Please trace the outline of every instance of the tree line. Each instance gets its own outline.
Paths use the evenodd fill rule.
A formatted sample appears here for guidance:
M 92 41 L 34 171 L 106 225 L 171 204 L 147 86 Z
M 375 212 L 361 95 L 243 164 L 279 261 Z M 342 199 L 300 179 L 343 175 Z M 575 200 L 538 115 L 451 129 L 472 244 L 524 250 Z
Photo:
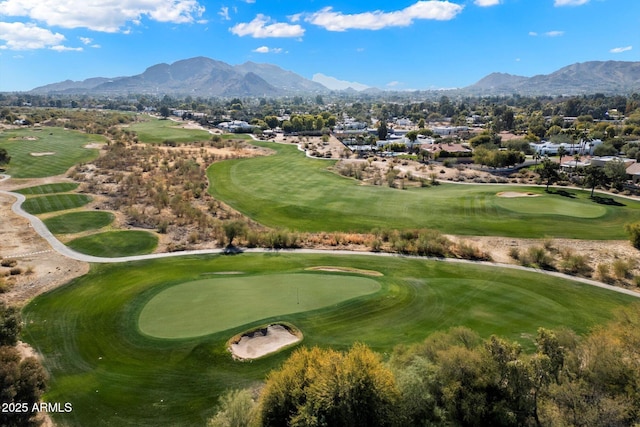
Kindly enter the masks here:
M 397 346 L 386 360 L 360 342 L 346 351 L 316 348 L 296 350 L 278 369 L 271 372 L 260 390 L 235 390 L 223 395 L 209 426 L 431 426 L 440 425 L 463 426 L 629 426 L 640 424 L 640 306 L 634 305 L 619 312 L 611 323 L 597 327 L 583 337 L 568 329 L 551 330 L 540 327 L 529 352 L 519 343 L 494 336 L 484 339 L 468 328 L 460 327 L 432 334 L 421 343 Z

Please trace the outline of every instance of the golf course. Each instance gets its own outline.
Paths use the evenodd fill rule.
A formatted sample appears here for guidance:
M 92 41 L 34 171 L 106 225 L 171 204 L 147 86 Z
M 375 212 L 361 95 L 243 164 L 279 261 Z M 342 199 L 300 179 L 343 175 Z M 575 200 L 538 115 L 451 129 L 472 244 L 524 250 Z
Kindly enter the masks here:
M 215 412 L 218 400 L 227 390 L 254 387 L 302 345 L 345 350 L 360 341 L 386 358 L 397 345 L 418 343 L 436 331 L 464 325 L 486 338 L 495 335 L 520 343 L 525 350 L 532 352 L 537 329 L 569 328 L 581 335 L 612 319 L 617 311 L 638 301 L 636 297 L 550 274 L 489 264 L 452 262 L 378 253 L 302 253 L 271 251 L 249 253 L 186 255 L 127 262 L 92 264 L 89 273 L 31 300 L 23 309 L 23 339 L 40 353 L 51 378 L 44 401 L 72 403 L 73 412 L 51 414 L 58 424 L 72 426 L 203 426 Z M 596 200 L 589 198 L 589 191 L 512 185 L 441 185 L 403 190 L 369 185 L 341 176 L 329 169 L 336 161 L 309 159 L 296 146 L 255 142 L 274 151 L 272 155 L 216 162 L 207 168 L 210 195 L 265 227 L 304 232 L 370 232 L 376 229 L 432 229 L 455 235 L 536 238 L 548 237 L 602 240 L 626 240 L 624 224 L 640 220 L 640 202 L 613 196 Z M 121 257 L 155 252 L 159 234 L 143 230 L 122 230 L 112 225 L 116 215 L 102 210 L 82 208 L 94 200 L 89 195 L 76 193 L 77 184 L 55 183 L 23 188 L 25 211 L 41 216 L 49 230 L 78 252 L 103 257 Z M 302 342 L 251 361 L 234 360 L 227 346 L 234 336 L 273 324 L 291 325 L 303 338 Z M 152 120 L 131 125 L 143 142 L 188 141 L 211 138 L 195 130 L 176 128 L 170 120 Z M 57 135 L 66 131 L 55 129 L 47 138 L 47 156 L 64 155 L 60 170 L 98 154 L 83 147 L 89 137 L 74 135 L 68 152 L 57 146 Z M 18 175 L 45 176 L 58 168 L 37 172 L 19 158 L 30 155 L 31 149 L 11 152 L 18 161 L 10 165 Z M 28 135 L 26 131 L 13 131 L 11 139 Z M 524 194 L 528 197 L 502 197 L 502 193 Z
M 327 169 L 335 162 L 309 159 L 294 146 L 267 144 L 277 154 L 269 156 L 226 161 L 213 164 L 208 170 L 211 194 L 255 220 L 268 226 L 309 232 L 328 231 L 366 232 L 378 228 L 394 228 L 399 229 L 432 228 L 444 233 L 463 235 L 486 235 L 531 238 L 538 238 L 542 236 L 601 240 L 626 238 L 624 223 L 640 220 L 640 202 L 612 197 L 612 204 L 600 204 L 589 198 L 589 192 L 571 188 L 558 192 L 545 192 L 544 187 L 530 187 L 498 185 L 463 185 L 443 183 L 439 186 L 401 190 L 387 187 L 364 185 L 353 179 L 343 177 Z M 496 195 L 505 191 L 518 191 L 539 196 L 513 199 L 501 198 Z
M 73 412 L 54 416 L 66 425 L 116 425 L 120 426 L 203 425 L 213 412 L 219 395 L 228 389 L 252 386 L 290 355 L 292 348 L 250 363 L 234 361 L 226 348 L 227 339 L 245 330 L 274 322 L 286 322 L 300 329 L 305 338 L 301 345 L 347 349 L 355 342 L 363 342 L 380 352 L 390 352 L 395 345 L 418 342 L 433 332 L 462 324 L 487 337 L 493 333 L 518 342 L 530 350 L 538 327 L 569 327 L 581 334 L 611 318 L 614 311 L 633 302 L 637 298 L 551 276 L 526 271 L 398 257 L 285 254 L 277 253 L 182 257 L 115 265 L 94 265 L 86 275 L 61 288 L 35 298 L 24 310 L 25 339 L 43 354 L 52 376 L 47 401 L 73 402 Z M 308 270 L 320 266 L 331 266 L 332 271 Z M 357 273 L 366 270 L 380 273 L 375 276 Z

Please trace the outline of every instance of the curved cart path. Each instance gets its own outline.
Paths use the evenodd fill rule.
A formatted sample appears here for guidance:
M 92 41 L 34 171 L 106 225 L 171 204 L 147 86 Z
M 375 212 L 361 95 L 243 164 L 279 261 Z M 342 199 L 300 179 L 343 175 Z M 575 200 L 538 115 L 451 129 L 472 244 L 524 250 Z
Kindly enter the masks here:
M 224 254 L 224 249 L 208 249 L 161 253 L 113 258 L 88 255 L 77 252 L 66 246 L 54 236 L 40 219 L 24 211 L 21 206 L 26 199 L 24 195 L 0 189 L 1 194 L 9 195 L 17 199 L 12 206 L 12 212 L 29 220 L 34 230 L 48 242 L 55 251 L 62 255 L 75 260 L 92 263 L 117 263 L 193 255 Z M 631 290 L 605 284 L 597 281 L 564 274 L 560 273 L 515 265 L 447 258 L 434 258 L 413 256 L 376 252 L 358 252 L 343 250 L 297 249 L 279 250 L 260 248 L 242 249 L 242 253 L 267 253 L 271 252 L 309 254 L 326 254 L 360 256 L 374 256 L 429 259 L 441 262 L 446 262 L 468 264 L 477 264 L 535 272 L 543 274 L 567 279 L 640 298 L 640 293 Z M 11 176 L 5 175 L 0 177 L 0 182 L 7 180 Z

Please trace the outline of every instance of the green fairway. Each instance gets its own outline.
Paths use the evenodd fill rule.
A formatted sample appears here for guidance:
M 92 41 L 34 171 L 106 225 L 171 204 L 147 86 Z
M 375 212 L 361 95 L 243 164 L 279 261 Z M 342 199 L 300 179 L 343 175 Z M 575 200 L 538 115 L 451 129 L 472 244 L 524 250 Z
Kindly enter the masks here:
M 25 195 L 32 195 L 53 194 L 57 193 L 70 192 L 76 189 L 80 185 L 77 183 L 55 183 L 53 184 L 47 184 L 31 187 L 15 190 L 15 192 Z
M 112 213 L 100 211 L 89 211 L 85 212 L 73 212 L 52 217 L 45 219 L 44 222 L 48 229 L 55 234 L 63 234 L 78 233 L 86 231 L 99 229 L 108 225 L 113 221 L 115 217 Z
M 31 129 L 7 130 L 0 132 L 0 148 L 5 148 L 11 157 L 11 161 L 6 168 L 6 172 L 14 178 L 31 178 L 52 176 L 62 174 L 77 163 L 90 161 L 98 157 L 98 150 L 84 148 L 85 145 L 96 143 L 105 143 L 107 139 L 98 135 L 91 135 L 61 128 L 29 128 Z
M 346 300 L 378 291 L 381 287 L 376 281 L 362 277 L 313 274 L 290 274 L 209 279 L 190 282 L 172 287 L 155 296 L 145 307 L 140 315 L 139 324 L 140 330 L 148 335 L 160 338 L 182 338 L 200 336 L 222 331 L 274 316 L 310 311 L 342 302 Z
M 632 297 L 550 276 L 489 266 L 462 264 L 397 257 L 312 255 L 269 253 L 223 256 L 181 257 L 125 264 L 93 265 L 89 273 L 66 286 L 35 298 L 24 309 L 24 339 L 44 355 L 44 363 L 51 373 L 51 385 L 45 399 L 54 402 L 72 402 L 73 413 L 52 414 L 56 421 L 69 426 L 105 425 L 130 426 L 186 425 L 205 426 L 207 417 L 213 415 L 218 397 L 227 389 L 253 386 L 291 354 L 292 348 L 251 363 L 234 362 L 224 345 L 230 337 L 251 328 L 273 322 L 285 322 L 297 326 L 304 335 L 303 345 L 347 349 L 356 341 L 365 343 L 377 351 L 388 354 L 396 344 L 411 344 L 422 340 L 432 332 L 459 325 L 470 327 L 485 337 L 495 334 L 520 342 L 529 350 L 533 349 L 532 339 L 538 327 L 555 328 L 567 326 L 582 335 L 595 325 L 608 321 L 616 310 L 637 300 Z M 334 278 L 337 283 L 361 277 L 379 283 L 380 290 L 308 311 L 285 314 L 272 312 L 256 313 L 246 324 L 198 337 L 182 339 L 161 339 L 142 334 L 138 326 L 140 317 L 154 299 L 173 289 L 177 313 L 187 318 L 193 316 L 183 302 L 190 296 L 194 302 L 200 297 L 194 281 L 206 288 L 219 279 L 226 286 L 236 279 L 258 286 L 271 275 L 289 277 L 293 275 L 315 275 Z M 378 271 L 384 275 L 373 278 L 352 273 L 310 272 L 306 270 L 317 265 Z M 253 310 L 265 297 L 258 292 L 245 302 Z M 206 315 L 202 322 L 215 321 L 215 312 Z M 242 277 L 224 275 L 231 272 L 242 272 Z
M 92 200 L 89 196 L 82 194 L 54 194 L 29 198 L 22 204 L 22 208 L 27 212 L 36 215 L 51 212 L 77 208 L 86 205 Z
M 149 143 L 161 143 L 165 141 L 172 141 L 176 143 L 190 143 L 200 141 L 207 141 L 211 139 L 211 135 L 207 131 L 196 129 L 187 129 L 181 128 L 183 123 L 170 120 L 165 120 L 150 118 L 147 120 L 139 123 L 133 124 L 129 127 L 130 130 L 135 131 L 140 142 Z
M 268 226 L 281 227 L 303 231 L 369 231 L 375 228 L 433 228 L 445 233 L 468 235 L 495 235 L 526 238 L 555 237 L 591 239 L 625 239 L 624 223 L 640 220 L 640 202 L 613 198 L 622 205 L 602 205 L 589 199 L 589 192 L 569 188 L 572 198 L 553 193 L 545 193 L 544 188 L 510 186 L 445 184 L 433 187 L 402 190 L 379 186 L 366 186 L 355 180 L 342 177 L 327 170 L 334 162 L 307 158 L 293 146 L 265 144 L 276 151 L 276 155 L 247 159 L 230 160 L 213 164 L 208 170 L 211 194 L 259 222 Z M 498 197 L 497 192 L 516 191 L 535 193 L 540 197 L 509 199 Z
M 69 247 L 81 253 L 97 256 L 106 257 L 118 257 L 151 253 L 157 247 L 158 239 L 154 234 L 144 231 L 125 231 L 112 231 L 95 234 L 75 239 L 67 243 Z

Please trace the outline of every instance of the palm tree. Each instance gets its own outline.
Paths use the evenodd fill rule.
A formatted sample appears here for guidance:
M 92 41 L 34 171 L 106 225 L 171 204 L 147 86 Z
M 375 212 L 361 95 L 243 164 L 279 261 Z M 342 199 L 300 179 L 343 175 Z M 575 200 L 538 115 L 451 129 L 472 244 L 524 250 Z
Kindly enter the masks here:
M 540 153 L 536 151 L 533 155 L 533 158 L 535 162 L 535 166 L 537 170 L 537 167 L 538 161 L 540 161 L 542 157 Z
M 577 173 L 577 165 L 580 159 L 580 154 L 576 152 L 576 154 L 574 156 L 575 165 L 574 169 L 574 173 Z

